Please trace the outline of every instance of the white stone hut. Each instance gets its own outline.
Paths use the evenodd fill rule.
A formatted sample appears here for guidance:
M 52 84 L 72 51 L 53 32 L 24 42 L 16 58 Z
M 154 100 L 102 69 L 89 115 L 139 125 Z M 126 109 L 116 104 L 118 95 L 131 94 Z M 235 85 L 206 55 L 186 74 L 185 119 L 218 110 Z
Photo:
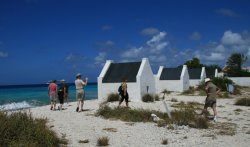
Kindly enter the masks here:
M 160 93 L 164 90 L 180 92 L 182 92 L 189 89 L 189 77 L 188 70 L 186 65 L 183 65 L 183 67 L 171 68 L 165 68 L 162 66 L 161 65 L 156 76 L 155 77 L 156 92 L 159 94 Z
M 205 67 L 201 67 L 203 68 L 190 68 L 188 69 L 189 77 L 189 82 L 190 86 L 194 87 L 199 85 L 201 81 L 202 81 L 206 78 L 206 74 Z
M 105 100 L 110 93 L 118 93 L 118 87 L 121 85 L 123 77 L 127 79 L 128 90 L 129 96 L 129 100 L 134 101 L 141 101 L 142 96 L 148 93 L 154 94 L 155 93 L 155 89 L 154 76 L 151 67 L 147 58 L 143 58 L 142 61 L 138 62 L 115 63 L 111 60 L 107 60 L 97 80 L 98 80 L 98 100 Z

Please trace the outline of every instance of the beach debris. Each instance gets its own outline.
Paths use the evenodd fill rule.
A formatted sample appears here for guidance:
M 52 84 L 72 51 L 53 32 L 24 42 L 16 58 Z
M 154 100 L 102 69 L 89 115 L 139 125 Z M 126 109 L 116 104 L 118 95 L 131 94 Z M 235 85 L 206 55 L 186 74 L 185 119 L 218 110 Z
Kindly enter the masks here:
M 152 113 L 151 116 L 153 120 L 153 122 L 156 122 L 157 123 L 160 119 L 156 114 Z

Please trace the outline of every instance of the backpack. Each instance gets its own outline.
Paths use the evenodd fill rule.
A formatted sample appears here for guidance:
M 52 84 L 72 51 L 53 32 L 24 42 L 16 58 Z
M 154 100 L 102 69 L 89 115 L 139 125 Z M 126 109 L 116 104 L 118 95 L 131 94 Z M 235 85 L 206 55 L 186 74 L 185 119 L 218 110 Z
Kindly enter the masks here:
M 118 89 L 119 94 L 121 94 L 123 92 L 122 85 L 123 84 L 121 84 Z

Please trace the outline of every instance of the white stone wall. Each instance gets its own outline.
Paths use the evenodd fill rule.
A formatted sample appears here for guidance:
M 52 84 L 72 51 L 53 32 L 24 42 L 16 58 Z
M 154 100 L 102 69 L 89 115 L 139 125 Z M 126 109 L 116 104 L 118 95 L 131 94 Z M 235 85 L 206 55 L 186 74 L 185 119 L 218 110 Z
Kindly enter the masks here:
M 155 75 L 155 81 L 156 93 L 160 94 L 163 90 L 173 91 L 182 92 L 189 89 L 189 76 L 188 72 L 187 67 L 188 66 L 184 65 L 180 76 L 180 80 L 160 80 L 160 76 L 162 72 L 163 68 L 163 66 L 160 66 L 159 70 L 158 71 L 157 75 Z
M 137 76 L 137 81 L 141 81 L 137 84 L 139 84 L 141 90 L 140 93 L 141 94 L 137 97 L 140 101 L 142 97 L 142 96 L 148 93 L 153 94 L 155 94 L 156 90 L 155 89 L 155 84 L 154 77 L 151 67 L 147 58 L 143 58 L 142 63 Z
M 189 79 L 189 82 L 190 86 L 195 87 L 199 85 L 201 81 L 203 81 L 206 77 L 205 67 L 202 67 L 200 78 L 201 79 Z
M 97 89 L 98 87 L 98 100 L 101 100 L 105 98 L 106 96 L 106 94 L 102 91 L 104 91 L 103 88 L 104 87 L 106 86 L 103 86 L 102 82 L 103 78 L 105 75 L 105 74 L 110 66 L 110 64 L 114 61 L 110 60 L 107 60 L 98 78 L 97 79 L 98 85 Z
M 249 88 L 250 84 L 250 77 L 227 77 L 230 79 L 236 84 L 242 86 L 248 86 Z
M 181 92 L 182 92 L 189 89 L 190 83 L 189 82 L 189 78 L 188 69 L 186 65 L 183 65 L 183 67 L 180 79 L 181 83 L 180 87 L 181 85 L 180 89 L 181 87 Z

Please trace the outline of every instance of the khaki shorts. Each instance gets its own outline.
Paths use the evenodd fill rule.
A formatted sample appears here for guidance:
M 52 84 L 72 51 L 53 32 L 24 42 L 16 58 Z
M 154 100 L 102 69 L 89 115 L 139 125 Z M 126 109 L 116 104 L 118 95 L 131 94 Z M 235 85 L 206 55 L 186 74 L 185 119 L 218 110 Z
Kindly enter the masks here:
M 83 101 L 85 98 L 85 92 L 83 91 L 76 91 L 76 100 L 81 101 Z
M 51 95 L 50 98 L 51 102 L 56 102 L 57 100 L 57 95 Z

